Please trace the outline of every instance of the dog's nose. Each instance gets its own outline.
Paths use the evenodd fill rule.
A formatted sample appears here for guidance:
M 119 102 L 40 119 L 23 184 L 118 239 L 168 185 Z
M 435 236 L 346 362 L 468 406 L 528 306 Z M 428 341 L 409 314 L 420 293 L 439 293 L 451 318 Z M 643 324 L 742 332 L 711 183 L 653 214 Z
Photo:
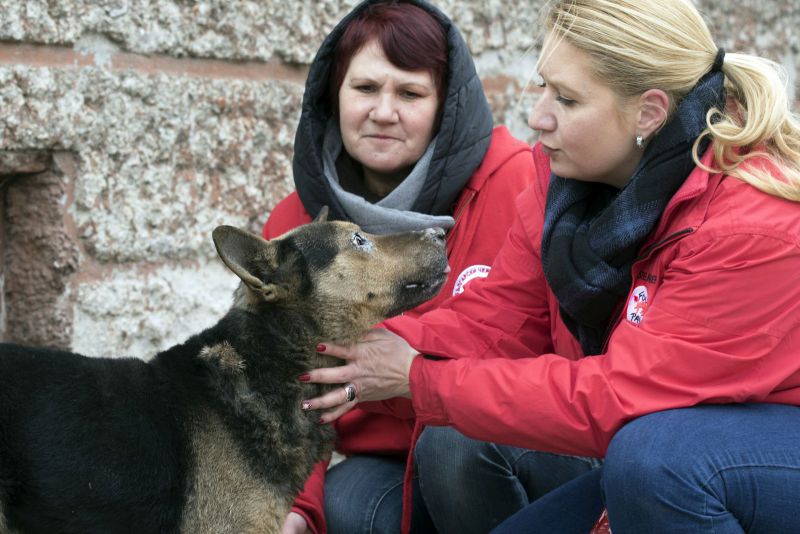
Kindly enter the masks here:
M 426 238 L 436 242 L 436 241 L 445 242 L 445 233 L 444 229 L 437 227 L 433 228 L 429 228 L 424 230 L 423 236 Z

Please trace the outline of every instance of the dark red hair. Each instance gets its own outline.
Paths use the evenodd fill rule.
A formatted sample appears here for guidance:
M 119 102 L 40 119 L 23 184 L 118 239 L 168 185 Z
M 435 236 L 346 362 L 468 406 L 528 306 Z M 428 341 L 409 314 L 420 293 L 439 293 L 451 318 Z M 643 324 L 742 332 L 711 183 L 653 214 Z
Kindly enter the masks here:
M 430 72 L 436 88 L 440 107 L 445 97 L 448 62 L 448 50 L 447 39 L 444 28 L 432 14 L 413 4 L 394 1 L 374 3 L 367 7 L 348 25 L 335 47 L 329 82 L 329 91 L 330 101 L 334 109 L 338 109 L 338 97 L 340 89 L 352 59 L 366 44 L 375 39 L 381 47 L 389 62 L 399 69 L 410 71 L 424 70 Z

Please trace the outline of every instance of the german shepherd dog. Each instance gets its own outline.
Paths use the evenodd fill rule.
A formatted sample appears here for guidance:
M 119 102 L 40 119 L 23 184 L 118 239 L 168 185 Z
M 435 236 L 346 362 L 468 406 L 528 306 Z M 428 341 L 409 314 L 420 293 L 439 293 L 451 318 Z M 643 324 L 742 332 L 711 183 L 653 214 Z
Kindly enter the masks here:
M 368 235 L 351 223 L 325 220 L 325 216 L 269 241 L 226 225 L 214 229 L 213 239 L 222 261 L 241 279 L 231 310 L 214 326 L 146 361 L 132 358 L 92 358 L 64 351 L 0 344 L 0 533 L 164 533 L 279 532 L 293 500 L 316 462 L 330 454 L 333 435 L 329 425 L 319 425 L 317 415 L 300 410 L 301 400 L 322 394 L 323 386 L 300 382 L 297 377 L 315 367 L 335 365 L 337 361 L 314 351 L 320 340 L 349 344 L 380 320 L 412 308 L 435 295 L 448 275 L 443 230 L 437 229 L 383 236 Z

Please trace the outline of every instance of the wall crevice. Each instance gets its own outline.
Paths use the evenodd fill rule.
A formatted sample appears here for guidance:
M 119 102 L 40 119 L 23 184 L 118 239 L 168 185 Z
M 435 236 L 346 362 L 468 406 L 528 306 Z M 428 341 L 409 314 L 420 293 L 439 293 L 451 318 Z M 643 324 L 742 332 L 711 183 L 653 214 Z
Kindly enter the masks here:
M 64 200 L 66 189 L 64 176 L 54 169 L 51 153 L 38 151 L 0 152 L 0 278 L 0 340 L 69 349 L 72 335 L 72 314 L 64 299 L 71 277 L 78 269 L 79 253 L 77 245 L 69 235 L 65 226 Z

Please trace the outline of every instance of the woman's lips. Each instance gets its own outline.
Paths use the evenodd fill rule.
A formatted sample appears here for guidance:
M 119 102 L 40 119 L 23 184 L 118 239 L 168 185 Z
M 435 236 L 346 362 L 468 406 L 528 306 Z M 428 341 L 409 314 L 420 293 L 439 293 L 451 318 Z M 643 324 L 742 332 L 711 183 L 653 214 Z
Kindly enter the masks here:
M 558 149 L 555 149 L 543 144 L 542 145 L 542 149 L 546 156 L 552 156 L 554 153 L 558 151 Z

